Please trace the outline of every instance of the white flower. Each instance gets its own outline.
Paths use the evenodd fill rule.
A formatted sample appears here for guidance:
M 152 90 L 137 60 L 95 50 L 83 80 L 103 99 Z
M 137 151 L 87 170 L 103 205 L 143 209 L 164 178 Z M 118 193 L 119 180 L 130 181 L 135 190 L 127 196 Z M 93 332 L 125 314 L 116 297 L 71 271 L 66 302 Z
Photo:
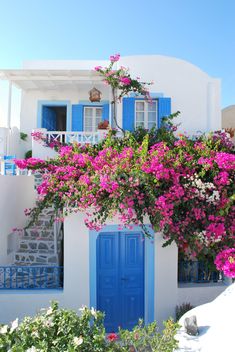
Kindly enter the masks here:
M 48 307 L 50 308 L 46 311 L 46 315 L 48 315 L 52 314 L 53 310 L 52 307 Z
M 38 331 L 33 331 L 32 334 L 33 337 L 39 338 L 39 334 Z
M 11 333 L 18 328 L 19 322 L 18 318 L 16 319 L 12 322 L 12 323 L 11 327 L 10 332 Z
M 94 318 L 96 319 L 97 318 L 97 314 L 96 310 L 92 307 L 91 309 L 91 313 Z
M 82 312 L 85 311 L 87 307 L 85 306 L 81 306 L 83 307 L 78 310 Z
M 0 334 L 3 334 L 7 333 L 8 329 L 8 325 L 3 325 L 5 326 L 1 327 L 0 332 Z
M 37 350 L 33 345 L 32 347 L 26 350 L 26 352 L 37 352 Z
M 44 322 L 44 326 L 48 327 L 52 326 L 53 322 L 53 318 L 51 317 Z
M 73 342 L 75 346 L 78 346 L 82 344 L 83 343 L 83 339 L 81 335 L 80 337 L 74 337 Z

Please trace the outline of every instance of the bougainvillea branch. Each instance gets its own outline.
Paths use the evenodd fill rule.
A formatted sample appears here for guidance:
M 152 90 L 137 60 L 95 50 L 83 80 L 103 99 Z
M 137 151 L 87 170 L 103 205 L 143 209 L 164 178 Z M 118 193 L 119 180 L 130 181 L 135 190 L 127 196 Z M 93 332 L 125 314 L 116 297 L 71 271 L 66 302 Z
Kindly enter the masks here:
M 139 77 L 135 78 L 132 78 L 129 72 L 128 68 L 121 66 L 117 69 L 114 68 L 115 63 L 119 61 L 120 57 L 120 54 L 116 54 L 111 56 L 110 57 L 110 63 L 108 67 L 96 66 L 95 69 L 103 78 L 103 82 L 111 87 L 112 95 L 112 101 L 111 103 L 113 108 L 112 111 L 112 116 L 114 121 L 116 125 L 120 130 L 124 132 L 124 131 L 118 124 L 116 116 L 116 103 L 121 100 L 121 98 L 127 95 L 131 92 L 141 95 L 150 102 L 151 100 L 150 94 L 146 86 L 153 84 L 146 82 L 140 82 Z

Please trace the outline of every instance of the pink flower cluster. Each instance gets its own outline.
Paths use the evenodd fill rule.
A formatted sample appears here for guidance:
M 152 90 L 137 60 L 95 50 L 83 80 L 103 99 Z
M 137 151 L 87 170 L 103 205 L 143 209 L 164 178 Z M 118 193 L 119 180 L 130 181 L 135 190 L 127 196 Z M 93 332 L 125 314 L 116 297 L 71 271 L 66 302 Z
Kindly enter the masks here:
M 111 62 L 115 62 L 119 61 L 120 57 L 120 54 L 114 54 L 116 55 L 112 55 L 111 54 L 110 59 Z
M 21 159 L 15 160 L 15 163 L 19 169 L 34 169 L 43 168 L 44 165 L 46 165 L 45 161 L 38 158 L 29 158 L 27 159 Z
M 33 139 L 34 140 L 39 142 L 43 142 L 45 141 L 45 137 L 43 133 L 44 132 L 38 131 L 34 131 L 36 132 L 32 132 L 31 135 Z
M 225 276 L 233 278 L 235 278 L 235 248 L 229 248 L 231 249 L 226 249 L 221 252 L 216 256 L 215 263 L 217 270 L 223 271 L 225 275 Z

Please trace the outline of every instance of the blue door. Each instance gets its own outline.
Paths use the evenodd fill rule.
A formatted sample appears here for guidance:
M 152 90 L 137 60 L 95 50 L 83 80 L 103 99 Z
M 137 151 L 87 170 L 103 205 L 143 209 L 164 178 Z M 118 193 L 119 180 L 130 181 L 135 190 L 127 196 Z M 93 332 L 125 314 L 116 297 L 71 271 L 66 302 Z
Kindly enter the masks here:
M 144 318 L 144 247 L 143 234 L 139 232 L 108 232 L 104 232 L 99 234 L 97 241 L 97 309 L 105 312 L 105 325 L 107 332 L 118 331 L 118 327 L 129 329 L 133 328 L 138 322 L 139 318 Z
M 56 113 L 53 109 L 52 107 L 44 106 L 42 108 L 42 128 L 45 128 L 50 131 L 56 131 L 57 129 L 57 122 Z

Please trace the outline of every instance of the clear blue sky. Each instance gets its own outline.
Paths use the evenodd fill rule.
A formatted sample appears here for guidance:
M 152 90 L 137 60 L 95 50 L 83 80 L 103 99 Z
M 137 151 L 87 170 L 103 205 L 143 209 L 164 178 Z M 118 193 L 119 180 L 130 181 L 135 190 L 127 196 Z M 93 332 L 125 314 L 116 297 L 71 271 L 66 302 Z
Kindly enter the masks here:
M 119 52 L 122 56 L 136 54 L 159 54 L 172 56 L 184 59 L 198 66 L 212 76 L 222 78 L 222 107 L 235 103 L 235 0 L 120 0 L 116 1 L 106 0 L 95 1 L 91 0 L 0 0 L 0 68 L 19 68 L 23 60 L 44 59 L 106 59 L 111 54 Z

